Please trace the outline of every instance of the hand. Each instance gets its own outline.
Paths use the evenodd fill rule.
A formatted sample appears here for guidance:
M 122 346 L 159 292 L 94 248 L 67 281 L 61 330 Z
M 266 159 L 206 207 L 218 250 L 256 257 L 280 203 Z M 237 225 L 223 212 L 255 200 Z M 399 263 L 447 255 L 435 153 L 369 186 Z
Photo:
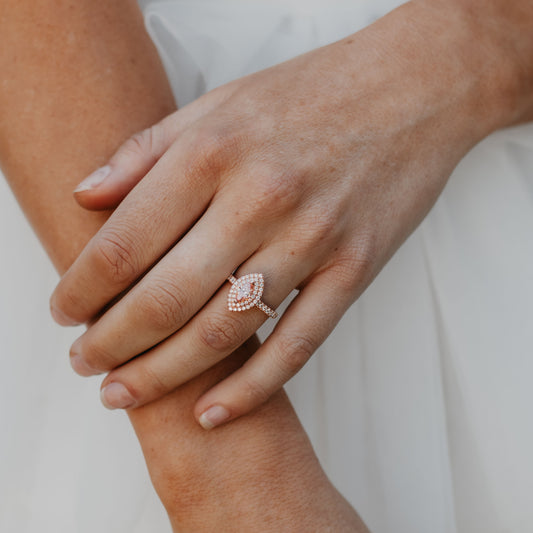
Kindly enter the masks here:
M 251 336 L 267 316 L 257 308 L 238 313 L 227 310 L 228 276 L 262 272 L 266 279 L 263 300 L 274 309 L 296 287 L 300 291 L 265 344 L 239 369 L 200 398 L 194 414 L 206 429 L 249 412 L 282 386 L 304 364 L 434 203 L 452 170 L 469 148 L 499 125 L 504 105 L 490 99 L 496 92 L 492 70 L 482 68 L 484 55 L 496 52 L 473 42 L 469 27 L 459 23 L 462 14 L 442 6 L 413 1 L 351 37 L 217 89 L 126 142 L 110 160 L 109 166 L 78 189 L 77 200 L 90 209 L 119 207 L 61 280 L 50 301 L 55 318 L 63 324 L 99 319 L 71 347 L 72 366 L 83 376 L 111 370 L 102 385 L 103 402 L 110 407 L 133 408 L 158 398 L 220 361 Z M 492 112 L 480 115 L 480 97 Z

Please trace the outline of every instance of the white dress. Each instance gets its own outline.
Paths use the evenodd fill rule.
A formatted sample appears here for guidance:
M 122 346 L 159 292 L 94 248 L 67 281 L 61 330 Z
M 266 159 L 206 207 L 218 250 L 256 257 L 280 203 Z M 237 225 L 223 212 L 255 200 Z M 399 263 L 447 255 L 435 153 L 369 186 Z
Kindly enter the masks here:
M 497 132 L 478 145 L 459 165 L 433 210 L 349 312 L 305 369 L 288 385 L 289 392 L 330 478 L 360 513 L 373 533 L 528 533 L 533 531 L 533 414 L 533 326 L 533 124 Z M 78 378 L 67 363 L 68 346 L 79 332 L 57 328 L 48 316 L 48 296 L 58 279 L 5 185 L 0 185 L 0 248 L 2 255 L 0 286 L 0 334 L 2 358 L 0 377 L 0 533 L 169 533 L 166 516 L 151 487 L 137 442 L 124 413 L 106 411 L 98 401 L 99 380 Z M 400 3 L 393 0 L 372 1 L 169 0 L 143 3 L 147 27 L 159 50 L 180 107 L 222 83 L 353 33 Z

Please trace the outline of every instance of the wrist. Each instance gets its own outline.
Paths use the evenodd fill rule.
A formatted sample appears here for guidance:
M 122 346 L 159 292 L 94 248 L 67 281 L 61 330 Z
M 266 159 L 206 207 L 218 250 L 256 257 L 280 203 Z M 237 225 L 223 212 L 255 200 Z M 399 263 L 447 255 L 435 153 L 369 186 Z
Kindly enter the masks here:
M 424 9 L 432 11 L 444 24 L 448 24 L 455 42 L 451 52 L 462 58 L 465 78 L 475 77 L 472 107 L 477 117 L 481 118 L 487 134 L 498 129 L 533 119 L 533 5 L 527 1 L 508 2 L 507 0 L 491 0 L 484 2 L 473 0 L 412 0 L 412 4 L 417 4 Z
M 302 429 L 284 393 L 279 393 L 254 413 L 252 418 L 244 417 L 210 432 L 204 432 L 205 442 L 194 450 L 188 450 L 182 457 L 178 475 L 168 475 L 169 464 L 166 460 L 167 473 L 162 473 L 163 479 L 153 481 L 160 489 L 163 484 L 162 499 L 174 531 L 199 533 L 220 530 L 275 532 L 279 531 L 322 530 L 334 529 L 340 533 L 367 533 L 367 529 L 356 513 L 330 483 L 322 470 Z M 234 442 L 239 442 L 237 454 Z
M 281 391 L 253 413 L 208 432 L 202 429 L 191 419 L 191 428 L 182 422 L 183 414 L 175 411 L 177 392 L 159 401 L 158 411 L 170 419 L 175 418 L 178 425 L 196 434 L 194 447 L 186 446 L 186 441 L 151 448 L 156 454 L 148 461 L 153 483 L 167 512 L 174 531 L 200 533 L 221 530 L 266 532 L 333 529 L 341 533 L 367 533 L 367 529 L 357 514 L 331 484 L 317 461 L 310 444 L 285 394 Z
M 257 339 L 253 337 L 239 349 L 210 370 L 157 401 L 129 411 L 140 440 L 154 486 L 160 497 L 175 531 L 202 533 L 221 529 L 240 531 L 293 531 L 306 524 L 305 530 L 313 530 L 316 524 L 323 524 L 326 531 L 332 524 L 338 532 L 366 532 L 364 525 L 355 512 L 332 486 L 319 465 L 311 446 L 285 394 L 280 391 L 253 413 L 211 431 L 202 429 L 192 415 L 194 402 L 205 390 L 237 368 L 257 349 Z M 179 428 L 179 435 L 168 429 Z

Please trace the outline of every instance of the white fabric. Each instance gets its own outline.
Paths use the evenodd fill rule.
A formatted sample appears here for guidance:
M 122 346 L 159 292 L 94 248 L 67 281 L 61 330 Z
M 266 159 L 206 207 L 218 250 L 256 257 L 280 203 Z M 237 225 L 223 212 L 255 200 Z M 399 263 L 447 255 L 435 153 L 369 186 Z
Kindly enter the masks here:
M 533 300 L 533 124 L 497 132 L 477 146 L 459 165 L 436 206 L 343 320 L 305 369 L 289 384 L 289 391 L 328 475 L 360 513 L 374 533 L 525 533 L 533 530 L 533 461 L 532 386 Z M 0 532 L 169 532 L 164 513 L 151 488 L 135 438 L 123 413 L 107 412 L 98 403 L 98 381 L 76 378 L 66 363 L 68 346 L 77 333 L 54 326 L 48 316 L 47 299 L 57 279 L 3 182 L 0 191 L 0 248 L 3 257 L 0 284 L 0 337 L 3 355 L 0 382 Z M 217 85 L 353 33 L 395 6 L 395 1 L 320 1 L 172 0 L 145 4 L 146 24 L 161 54 L 179 105 L 183 105 Z

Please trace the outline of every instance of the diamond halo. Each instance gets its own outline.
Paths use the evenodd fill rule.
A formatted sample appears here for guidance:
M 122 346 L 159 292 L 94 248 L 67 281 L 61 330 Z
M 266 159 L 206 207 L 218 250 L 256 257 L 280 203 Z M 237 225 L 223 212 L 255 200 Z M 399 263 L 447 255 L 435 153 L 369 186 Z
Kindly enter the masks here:
M 264 304 L 261 300 L 264 287 L 264 278 L 262 273 L 251 273 L 236 279 L 232 274 L 228 279 L 232 283 L 227 302 L 229 310 L 238 312 L 247 310 L 255 306 L 259 308 L 269 316 L 273 318 L 277 318 L 277 313 Z

